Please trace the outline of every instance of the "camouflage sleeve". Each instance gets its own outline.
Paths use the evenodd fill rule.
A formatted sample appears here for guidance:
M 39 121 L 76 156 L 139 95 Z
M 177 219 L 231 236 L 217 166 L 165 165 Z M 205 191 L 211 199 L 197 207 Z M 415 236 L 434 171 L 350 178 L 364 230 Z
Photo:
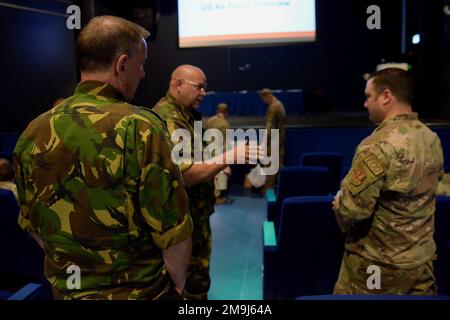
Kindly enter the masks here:
M 171 159 L 171 144 L 164 129 L 154 126 L 147 129 L 141 133 L 138 151 L 138 159 L 140 164 L 141 176 L 139 190 L 139 202 L 142 214 L 145 220 L 153 230 L 152 235 L 155 244 L 161 248 L 166 248 L 187 239 L 192 234 L 192 221 L 189 212 L 189 204 L 178 169 L 173 163 Z
M 171 139 L 175 138 L 174 134 L 175 130 L 179 129 L 183 129 L 188 131 L 190 135 L 191 134 L 189 128 L 188 124 L 187 124 L 181 119 L 177 117 L 172 116 L 164 117 L 167 124 L 167 128 L 170 136 L 171 136 Z M 183 163 L 178 164 L 178 167 L 181 173 L 183 173 L 192 167 L 193 163 L 194 155 L 194 151 L 191 146 L 193 145 L 190 140 L 186 145 L 187 148 L 191 150 L 191 152 L 190 156 L 187 161 L 183 161 Z M 170 140 L 175 144 L 179 143 L 182 143 L 179 139 Z M 193 139 L 193 137 L 190 138 Z
M 381 191 L 388 168 L 388 161 L 382 150 L 376 145 L 359 146 L 355 154 L 351 169 L 342 182 L 338 204 L 336 211 L 336 217 L 343 232 L 348 232 L 354 223 L 367 219 L 373 214 L 377 202 Z
M 26 181 L 27 181 L 25 169 L 22 164 L 21 158 L 15 151 L 13 155 L 13 159 L 15 175 L 15 183 L 16 181 L 20 210 L 18 219 L 18 223 L 21 228 L 30 233 L 36 233 L 36 231 L 32 225 L 28 208 L 27 204 L 26 193 Z M 23 138 L 19 138 L 16 148 L 24 143 Z
M 439 182 L 440 181 L 443 179 L 444 175 L 444 158 L 442 146 L 440 139 L 436 133 L 435 135 L 436 137 L 434 142 L 433 145 L 433 146 L 436 151 L 434 152 L 432 152 L 438 156 L 435 157 L 435 161 L 437 161 L 440 168 L 438 175 Z

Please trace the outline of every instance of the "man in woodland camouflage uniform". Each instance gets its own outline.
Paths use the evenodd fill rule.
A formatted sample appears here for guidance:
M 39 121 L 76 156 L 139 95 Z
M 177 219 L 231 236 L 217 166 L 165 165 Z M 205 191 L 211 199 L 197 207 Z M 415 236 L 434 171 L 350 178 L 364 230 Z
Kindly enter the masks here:
M 126 103 L 131 100 L 141 79 L 145 76 L 143 67 L 147 54 L 146 37 L 150 34 L 135 24 L 117 17 L 104 16 L 94 18 L 80 33 L 77 42 L 77 56 L 82 78 L 74 93 L 52 109 L 33 120 L 21 136 L 14 151 L 16 175 L 21 209 L 19 220 L 20 226 L 32 234 L 45 251 L 45 273 L 52 286 L 55 299 L 157 299 L 181 297 L 191 250 L 192 221 L 188 209 L 188 201 L 179 170 L 171 161 L 171 144 L 164 122 L 152 111 Z M 79 270 L 79 284 L 73 278 Z
M 253 150 L 249 147 L 234 147 L 221 155 L 217 155 L 216 159 L 222 159 L 221 163 L 215 160 L 211 163 L 203 162 L 194 162 L 194 150 L 203 146 L 193 146 L 196 140 L 203 141 L 202 137 L 195 137 L 194 121 L 201 121 L 201 115 L 196 109 L 206 94 L 206 76 L 200 68 L 190 65 L 181 65 L 174 70 L 171 76 L 168 93 L 157 104 L 153 109 L 167 122 L 168 129 L 171 135 L 178 129 L 185 129 L 191 136 L 190 146 L 191 151 L 190 160 L 179 165 L 189 198 L 190 210 L 194 226 L 193 235 L 192 256 L 188 271 L 185 289 L 183 294 L 185 298 L 199 300 L 207 299 L 207 295 L 210 285 L 209 267 L 211 252 L 211 231 L 209 219 L 214 210 L 215 197 L 213 180 L 215 175 L 227 167 L 226 159 L 236 159 L 236 155 L 245 153 L 246 161 L 253 159 L 258 150 Z
M 367 82 L 365 91 L 366 97 L 365 107 L 368 109 L 371 121 L 380 124 L 371 135 L 361 142 L 356 151 L 350 171 L 341 184 L 341 189 L 333 203 L 338 223 L 343 231 L 347 233 L 346 248 L 334 293 L 339 294 L 407 294 L 428 295 L 436 293 L 435 279 L 432 261 L 435 257 L 434 226 L 435 194 L 438 183 L 443 173 L 443 154 L 439 137 L 418 120 L 418 115 L 411 110 L 413 87 L 413 82 L 407 72 L 401 69 L 389 68 L 374 73 Z

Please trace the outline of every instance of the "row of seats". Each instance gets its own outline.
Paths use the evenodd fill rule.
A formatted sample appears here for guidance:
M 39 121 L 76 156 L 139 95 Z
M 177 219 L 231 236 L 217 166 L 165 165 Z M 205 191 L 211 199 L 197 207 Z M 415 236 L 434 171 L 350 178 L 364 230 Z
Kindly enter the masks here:
M 0 300 L 12 297 L 17 290 L 23 288 L 22 293 L 18 296 L 25 297 L 42 298 L 44 297 L 51 298 L 50 286 L 44 276 L 43 265 L 44 267 L 44 255 L 42 250 L 31 236 L 20 228 L 18 221 L 19 208 L 16 199 L 11 191 L 0 189 L 0 250 L 1 254 L 0 265 Z M 36 285 L 26 286 L 30 282 Z
M 264 222 L 264 250 L 263 283 L 264 299 L 291 299 L 300 296 L 331 294 L 338 275 L 344 248 L 344 235 L 340 232 L 331 207 L 332 196 L 302 196 L 287 198 L 283 201 L 279 229 L 275 231 L 273 222 Z M 442 295 L 450 295 L 450 197 L 439 196 L 436 200 L 435 223 L 436 227 L 434 237 L 437 247 L 437 259 L 434 264 L 438 293 Z
M 264 224 L 264 277 L 263 282 L 265 299 L 290 299 L 300 295 L 313 295 L 328 294 L 332 292 L 337 277 L 344 248 L 344 236 L 339 229 L 331 205 L 335 192 L 330 192 L 331 182 L 330 167 L 322 161 L 322 167 L 284 167 L 280 172 L 278 189 L 276 193 L 272 191 L 267 192 L 267 220 Z M 435 223 L 436 227 L 435 236 L 438 258 L 435 264 L 435 269 L 439 293 L 450 295 L 450 197 L 437 197 Z M 333 170 L 335 178 L 340 167 L 336 166 Z M 302 164 L 312 165 L 313 162 L 301 161 Z

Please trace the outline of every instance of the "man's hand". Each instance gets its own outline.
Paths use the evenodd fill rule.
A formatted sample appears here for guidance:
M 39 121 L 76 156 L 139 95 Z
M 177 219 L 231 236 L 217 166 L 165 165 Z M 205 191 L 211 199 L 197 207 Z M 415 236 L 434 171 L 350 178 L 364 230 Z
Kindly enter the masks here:
M 258 154 L 262 155 L 264 151 L 262 147 L 258 145 L 250 144 L 237 143 L 231 150 L 227 151 L 225 161 L 229 164 L 257 164 Z
M 226 174 L 226 175 L 231 176 L 232 172 L 231 168 L 229 166 L 227 167 L 222 171 Z

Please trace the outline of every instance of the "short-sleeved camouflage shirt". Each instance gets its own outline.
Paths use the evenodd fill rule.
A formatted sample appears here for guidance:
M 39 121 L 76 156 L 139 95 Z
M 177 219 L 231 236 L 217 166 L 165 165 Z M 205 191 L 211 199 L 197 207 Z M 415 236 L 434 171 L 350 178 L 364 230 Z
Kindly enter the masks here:
M 191 158 L 192 162 L 178 165 L 182 173 L 188 170 L 193 165 L 194 157 L 194 141 L 202 141 L 204 140 L 200 137 L 195 138 L 194 121 L 201 121 L 201 114 L 195 110 L 189 110 L 178 103 L 169 93 L 159 101 L 153 109 L 159 116 L 167 122 L 168 131 L 172 135 L 176 129 L 183 129 L 188 130 L 191 136 Z M 211 181 L 200 183 L 192 187 L 186 188 L 189 198 L 191 214 L 194 219 L 196 215 L 209 215 L 213 213 L 215 200 L 214 191 L 214 183 L 212 179 Z M 203 148 L 200 144 L 197 148 Z
M 192 234 L 192 222 L 188 209 L 188 201 L 179 170 L 171 161 L 171 143 L 164 122 L 150 110 L 125 103 L 121 94 L 109 84 L 85 80 L 78 85 L 74 94 L 49 111 L 42 114 L 30 123 L 19 139 L 14 151 L 14 159 L 21 211 L 18 223 L 27 231 L 37 233 L 45 245 L 45 273 L 55 290 L 56 298 L 117 299 L 150 299 L 160 297 L 168 287 L 169 282 L 162 255 L 161 249 L 185 240 Z M 81 285 L 79 289 L 67 287 L 68 269 L 72 265 L 80 267 Z
M 413 268 L 433 259 L 435 255 L 435 243 L 433 239 L 434 227 L 435 195 L 436 189 L 443 173 L 443 153 L 440 141 L 437 135 L 419 121 L 416 113 L 408 113 L 385 120 L 377 129 L 358 146 L 349 173 L 342 182 L 338 208 L 336 213 L 342 229 L 348 233 L 346 249 L 369 260 L 400 268 Z

